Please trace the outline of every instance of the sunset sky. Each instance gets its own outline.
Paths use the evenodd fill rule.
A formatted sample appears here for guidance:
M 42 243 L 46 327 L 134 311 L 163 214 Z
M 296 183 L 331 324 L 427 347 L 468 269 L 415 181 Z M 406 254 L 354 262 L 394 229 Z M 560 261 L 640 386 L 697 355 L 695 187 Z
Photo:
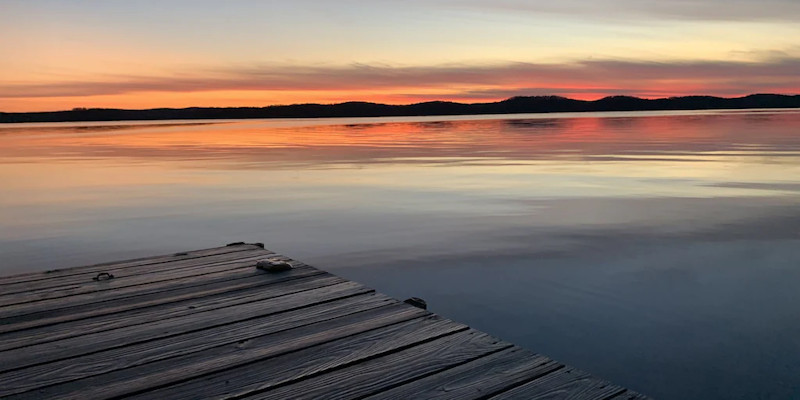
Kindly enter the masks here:
M 0 111 L 31 111 L 94 107 L 137 108 L 206 106 L 258 106 L 306 102 L 330 103 L 351 100 L 403 103 L 433 100 L 492 101 L 516 95 L 560 95 L 588 100 L 618 94 L 654 97 L 694 94 L 729 96 L 756 93 L 800 94 L 800 0 L 363 0 L 223 1 L 189 0 L 90 1 L 2 0 L 0 12 Z

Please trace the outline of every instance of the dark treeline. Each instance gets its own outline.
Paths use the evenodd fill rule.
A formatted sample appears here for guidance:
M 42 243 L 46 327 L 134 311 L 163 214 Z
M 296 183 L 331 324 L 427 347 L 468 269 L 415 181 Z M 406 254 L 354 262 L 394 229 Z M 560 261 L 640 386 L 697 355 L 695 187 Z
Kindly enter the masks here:
M 732 109 L 765 108 L 800 108 L 800 95 L 757 94 L 738 98 L 724 98 L 708 96 L 693 96 L 656 99 L 652 100 L 626 96 L 614 96 L 592 101 L 577 100 L 556 96 L 515 97 L 500 102 L 467 104 L 461 103 L 437 101 L 405 105 L 390 105 L 365 102 L 349 102 L 337 104 L 303 104 L 260 107 L 206 108 L 197 107 L 177 109 L 165 108 L 137 110 L 91 108 L 87 109 L 81 108 L 68 111 L 13 113 L 0 113 L 0 123 L 33 122 L 108 121 L 133 120 L 204 119 L 298 118 L 351 117 L 409 116 L 529 113 L 560 112 L 617 111 Z

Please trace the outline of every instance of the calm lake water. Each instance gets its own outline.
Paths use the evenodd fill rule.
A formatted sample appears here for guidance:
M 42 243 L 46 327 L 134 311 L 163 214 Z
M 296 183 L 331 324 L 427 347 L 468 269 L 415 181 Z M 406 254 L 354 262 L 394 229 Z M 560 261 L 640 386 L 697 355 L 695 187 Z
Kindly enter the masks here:
M 433 311 L 629 387 L 662 399 L 800 399 L 800 109 L 659 113 L 613 113 L 359 119 L 217 121 L 0 125 L 0 275 L 216 246 L 234 241 L 265 242 L 268 248 L 363 283 L 399 298 L 422 296 Z

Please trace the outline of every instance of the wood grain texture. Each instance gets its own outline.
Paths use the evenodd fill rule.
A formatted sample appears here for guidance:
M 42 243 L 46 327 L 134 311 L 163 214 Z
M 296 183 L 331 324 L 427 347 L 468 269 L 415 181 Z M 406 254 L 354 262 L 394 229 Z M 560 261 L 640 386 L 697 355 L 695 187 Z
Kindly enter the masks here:
M 232 290 L 219 294 L 190 299 L 174 303 L 169 303 L 156 307 L 141 308 L 123 313 L 119 312 L 105 313 L 99 316 L 47 326 L 8 333 L 0 334 L 0 351 L 39 344 L 94 333 L 149 323 L 154 320 L 172 318 L 229 307 L 245 303 L 264 300 L 346 282 L 344 279 L 327 274 L 318 273 L 286 281 L 275 282 L 267 279 L 259 273 L 255 278 L 263 280 L 261 285 L 247 290 Z M 269 281 L 273 284 L 263 286 Z M 286 274 L 285 279 L 293 275 Z M 309 273 L 316 272 L 308 269 Z
M 97 275 L 85 274 L 83 283 L 60 287 L 26 291 L 27 292 L 4 295 L 0 295 L 0 308 L 16 304 L 36 302 L 52 299 L 61 299 L 84 294 L 108 291 L 115 291 L 109 294 L 120 293 L 120 289 L 135 287 L 139 288 L 152 286 L 165 282 L 187 278 L 201 278 L 205 275 L 214 274 L 224 271 L 255 266 L 256 261 L 266 256 L 263 250 L 243 252 L 245 256 L 223 261 L 206 264 L 201 262 L 189 268 L 184 268 L 156 271 L 143 275 L 127 275 L 123 273 L 115 274 L 113 279 L 98 281 L 92 279 Z
M 279 297 L 241 304 L 233 308 L 221 308 L 208 312 L 203 312 L 172 318 L 154 320 L 147 324 L 110 330 L 17 349 L 0 352 L 0 358 L 5 361 L 0 367 L 0 372 L 15 368 L 21 368 L 97 352 L 163 337 L 173 336 L 256 317 L 285 312 L 356 295 L 373 292 L 372 290 L 352 282 L 343 283 Z
M 584 372 L 571 368 L 563 368 L 503 393 L 489 399 L 494 400 L 526 399 L 533 400 L 604 400 L 623 393 L 625 389 L 600 379 L 595 378 Z
M 72 307 L 49 310 L 19 316 L 0 319 L 0 334 L 53 325 L 58 325 L 54 330 L 70 330 L 70 326 L 82 326 L 92 323 L 97 320 L 92 318 L 125 312 L 129 312 L 136 316 L 141 309 L 154 307 L 166 304 L 178 305 L 177 303 L 186 304 L 190 303 L 196 299 L 213 296 L 226 297 L 228 293 L 236 297 L 241 291 L 252 290 L 258 290 L 259 287 L 286 283 L 307 277 L 324 275 L 330 278 L 331 275 L 315 269 L 307 268 L 299 268 L 283 274 L 277 274 L 270 276 L 254 270 L 252 274 L 228 280 L 213 282 L 161 292 L 110 300 L 99 303 L 84 304 Z M 0 342 L 13 336 L 0 335 Z M 37 335 L 33 330 L 22 335 Z M 75 321 L 73 325 L 69 323 Z
M 146 398 L 175 398 L 185 396 L 189 398 L 209 398 L 217 389 L 210 387 L 200 392 L 189 393 L 187 386 L 181 386 L 181 390 L 155 394 L 148 391 L 161 387 L 170 387 L 192 379 L 238 367 L 245 373 L 253 368 L 253 363 L 265 359 L 269 359 L 286 353 L 294 347 L 304 348 L 308 344 L 282 335 L 255 338 L 228 346 L 214 348 L 193 355 L 146 364 L 138 368 L 125 369 L 112 373 L 26 393 L 19 397 L 13 396 L 9 399 L 41 398 L 78 399 L 88 396 L 94 399 L 113 398 L 119 396 L 127 396 L 139 393 Z M 285 360 L 289 359 L 295 362 L 297 353 L 290 353 L 281 358 L 280 364 L 285 364 Z M 400 318 L 411 318 L 420 316 L 419 310 L 411 310 Z M 389 321 L 385 318 L 376 320 L 379 325 L 386 325 Z M 273 339 L 278 339 L 282 346 L 273 346 Z M 322 334 L 332 341 L 335 337 L 328 336 Z
M 386 399 L 404 400 L 409 399 L 464 400 L 484 398 L 525 382 L 540 377 L 564 366 L 553 361 L 546 357 L 534 354 L 517 347 L 513 347 L 506 350 L 492 354 L 444 371 L 374 395 L 367 398 L 371 400 Z
M 268 357 L 366 330 L 426 315 L 425 311 L 408 307 L 383 295 L 367 294 L 286 313 L 282 313 L 132 345 L 0 374 L 3 385 L 0 389 L 0 397 L 83 379 L 71 386 L 65 385 L 40 391 L 37 396 L 53 397 L 68 392 L 74 387 L 81 387 L 92 384 L 90 377 L 106 374 L 94 380 L 102 382 L 113 380 L 125 383 L 124 387 L 133 388 L 129 377 L 143 377 L 153 373 L 158 376 L 143 379 L 148 386 L 170 378 L 180 380 L 188 372 L 212 372 L 218 367 L 228 367 L 236 364 L 220 361 L 220 356 L 243 363 L 254 357 Z M 243 356 L 243 349 L 248 351 L 249 355 Z M 198 369 L 201 364 L 207 369 Z
M 279 346 L 274 346 L 272 336 L 253 338 L 241 343 L 216 348 L 182 357 L 153 362 L 137 367 L 117 371 L 97 376 L 7 397 L 11 399 L 34 399 L 38 398 L 61 399 L 79 399 L 83 398 L 104 399 L 125 396 L 168 385 L 242 365 L 247 369 L 251 368 L 250 363 L 289 351 Z M 189 398 L 209 398 L 208 392 L 193 393 Z M 293 362 L 297 362 L 297 352 L 287 355 Z M 145 397 L 156 398 L 151 393 Z M 280 364 L 285 364 L 282 357 Z
M 191 276 L 156 282 L 148 282 L 137 285 L 118 287 L 113 290 L 98 291 L 74 295 L 0 307 L 0 318 L 8 318 L 33 313 L 47 312 L 59 309 L 109 301 L 162 292 L 251 276 L 255 275 L 255 261 L 258 257 L 234 262 L 225 265 L 217 271 L 213 271 L 213 267 L 201 275 Z M 112 280 L 96 283 L 100 285 L 109 285 Z M 118 286 L 125 284 L 114 284 Z
M 299 381 L 247 397 L 249 399 L 303 399 L 324 398 L 333 400 L 359 398 L 392 388 L 440 371 L 512 346 L 479 332 L 470 329 L 386 355 L 359 363 L 324 374 Z
M 371 289 L 253 245 L 240 245 L 0 278 L 0 397 L 7 399 L 109 399 L 113 398 L 160 399 L 234 398 L 261 399 L 316 398 L 333 399 L 582 399 L 641 400 L 648 398 L 453 322 L 377 293 Z M 256 260 L 272 258 L 291 262 L 295 268 L 277 274 L 255 269 Z M 90 281 L 99 272 L 112 273 L 114 280 Z
M 30 293 L 43 293 L 47 291 L 58 291 L 68 289 L 92 282 L 91 278 L 99 272 L 111 273 L 116 277 L 127 277 L 195 268 L 199 266 L 208 265 L 256 256 L 267 258 L 273 254 L 265 249 L 255 248 L 257 249 L 239 249 L 225 253 L 208 255 L 201 257 L 193 257 L 177 256 L 174 260 L 134 267 L 121 267 L 114 265 L 107 266 L 100 271 L 94 272 L 89 270 L 65 276 L 39 280 L 5 284 L 0 287 L 1 299 L 8 295 L 25 292 Z
M 102 263 L 85 266 L 79 266 L 66 268 L 62 268 L 58 265 L 51 265 L 49 270 L 41 272 L 26 273 L 8 276 L 0 276 L 0 290 L 4 285 L 25 282 L 55 279 L 78 274 L 92 273 L 101 272 L 110 267 L 121 268 L 139 267 L 151 265 L 155 265 L 180 260 L 198 258 L 214 255 L 249 250 L 258 249 L 258 246 L 248 244 L 236 246 L 226 246 L 208 249 L 180 252 L 165 255 L 148 257 L 119 261 Z
M 639 393 L 627 390 L 623 393 L 613 397 L 608 400 L 650 400 L 651 398 L 647 396 L 643 395 Z
M 398 320 L 396 316 L 388 315 L 365 322 L 362 326 L 352 325 L 325 331 L 311 332 L 277 342 L 277 346 L 269 353 L 282 355 L 221 372 L 216 374 L 195 378 L 186 382 L 151 392 L 145 392 L 135 398 L 170 398 L 174 399 L 215 398 L 246 395 L 302 379 L 398 350 L 411 345 L 466 330 L 466 326 L 434 316 L 418 319 L 430 313 L 402 304 L 396 306 L 403 313 L 416 319 L 391 325 Z M 252 343 L 252 349 L 260 348 L 259 343 Z M 272 353 L 277 349 L 281 349 L 279 353 Z

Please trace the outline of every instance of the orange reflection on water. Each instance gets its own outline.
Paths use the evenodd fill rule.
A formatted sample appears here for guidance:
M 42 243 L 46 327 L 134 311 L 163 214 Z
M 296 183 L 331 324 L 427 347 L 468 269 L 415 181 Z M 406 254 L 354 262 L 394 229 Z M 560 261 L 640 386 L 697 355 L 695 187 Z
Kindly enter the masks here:
M 775 112 L 742 116 L 732 113 L 700 113 L 677 116 L 639 116 L 635 114 L 613 113 L 601 117 L 585 115 L 575 118 L 542 115 L 530 116 L 511 116 L 507 119 L 446 119 L 423 118 L 411 122 L 388 119 L 353 119 L 290 121 L 251 120 L 230 122 L 86 123 L 0 126 L 0 157 L 7 162 L 21 158 L 74 160 L 128 158 L 143 161 L 180 161 L 203 160 L 203 164 L 222 162 L 229 166 L 238 162 L 245 166 L 258 162 L 324 163 L 329 162 L 365 162 L 420 158 L 472 158 L 517 161 L 550 159 L 554 157 L 584 159 L 655 156 L 665 157 L 694 156 L 704 152 L 771 151 L 776 152 L 794 149 L 797 139 L 785 133 L 800 129 L 800 115 L 796 112 Z M 776 120 L 776 124 L 763 124 L 763 120 Z M 781 126 L 772 131 L 770 126 Z

